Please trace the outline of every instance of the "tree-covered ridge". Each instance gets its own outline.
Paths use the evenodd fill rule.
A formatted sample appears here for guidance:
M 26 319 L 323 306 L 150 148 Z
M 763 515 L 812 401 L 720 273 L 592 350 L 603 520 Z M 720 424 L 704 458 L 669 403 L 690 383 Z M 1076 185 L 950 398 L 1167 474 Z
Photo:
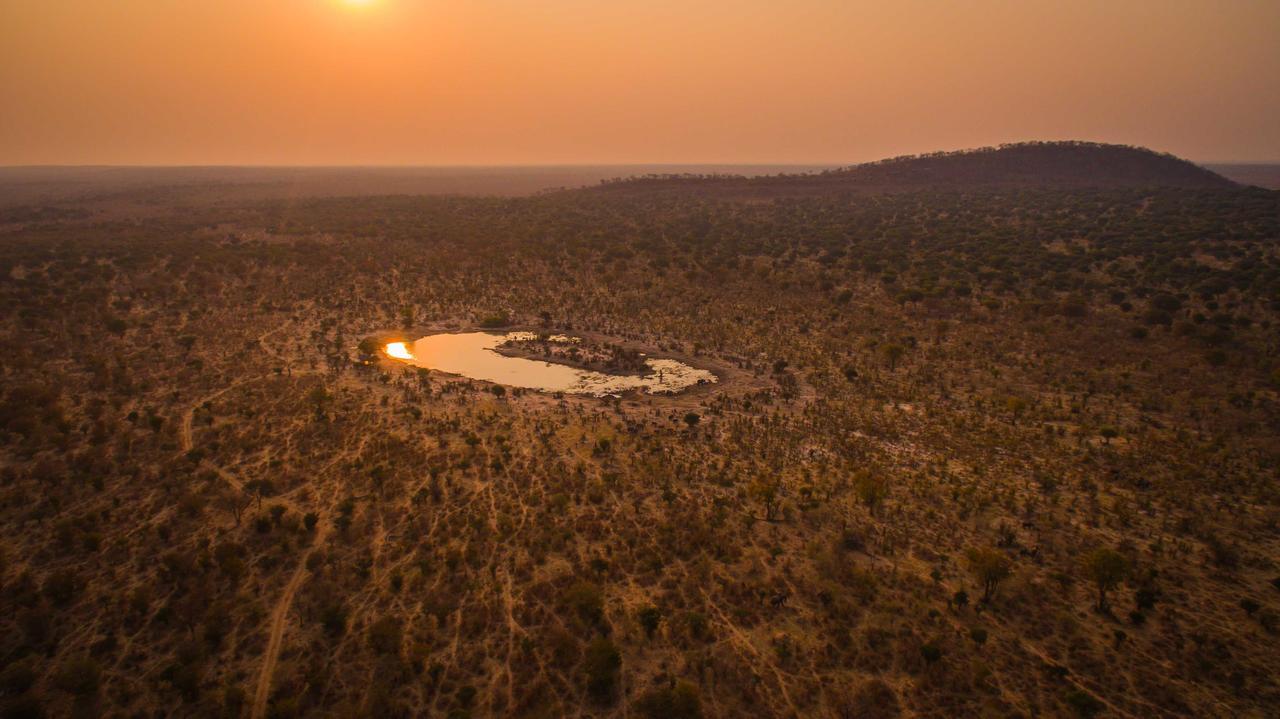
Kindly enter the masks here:
M 901 156 L 818 173 L 753 177 L 726 175 L 655 175 L 620 179 L 602 184 L 602 188 L 613 192 L 676 191 L 755 196 L 834 193 L 911 191 L 923 189 L 1026 188 L 1106 188 L 1131 187 L 1230 188 L 1235 183 L 1205 168 L 1172 155 L 1132 146 L 1074 141 L 1017 143 L 967 150 Z

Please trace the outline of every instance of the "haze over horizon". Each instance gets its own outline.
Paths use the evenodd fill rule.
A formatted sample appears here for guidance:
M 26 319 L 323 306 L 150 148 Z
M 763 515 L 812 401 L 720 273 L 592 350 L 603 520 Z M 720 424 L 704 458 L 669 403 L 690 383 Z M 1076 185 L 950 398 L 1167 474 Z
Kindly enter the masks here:
M 799 0 L 783 6 L 758 0 L 616 2 L 483 0 L 464 4 L 402 0 L 165 1 L 167 0 L 0 2 L 0 165 L 457 166 L 672 164 L 847 164 L 906 154 L 1033 140 L 1077 139 L 1140 145 L 1202 162 L 1280 161 L 1280 42 L 1280 4 L 1253 2 L 1014 3 L 986 1 L 959 7 L 916 0 L 892 4 Z

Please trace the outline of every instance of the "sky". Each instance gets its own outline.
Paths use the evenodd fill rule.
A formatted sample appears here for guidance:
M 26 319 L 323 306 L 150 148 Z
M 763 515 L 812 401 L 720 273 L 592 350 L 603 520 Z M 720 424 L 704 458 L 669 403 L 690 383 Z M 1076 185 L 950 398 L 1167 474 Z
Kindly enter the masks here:
M 1079 139 L 1140 145 L 1201 161 L 1280 161 L 1280 3 L 1275 0 L 952 0 L 177 0 L 0 0 L 0 165 L 53 164 L 205 165 L 465 165 L 651 163 L 851 163 L 898 155 L 1026 140 Z

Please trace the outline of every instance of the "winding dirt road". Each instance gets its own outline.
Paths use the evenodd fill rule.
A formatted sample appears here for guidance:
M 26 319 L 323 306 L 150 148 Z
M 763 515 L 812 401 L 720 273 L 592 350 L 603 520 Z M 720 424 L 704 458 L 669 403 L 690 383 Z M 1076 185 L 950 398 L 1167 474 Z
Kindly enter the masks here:
M 299 563 L 272 612 L 271 617 L 268 642 L 259 675 L 250 717 L 260 719 L 265 716 L 274 674 L 282 646 L 287 618 L 295 595 L 306 578 L 308 560 L 323 541 L 327 532 L 327 522 L 319 527 L 313 541 L 313 547 Z

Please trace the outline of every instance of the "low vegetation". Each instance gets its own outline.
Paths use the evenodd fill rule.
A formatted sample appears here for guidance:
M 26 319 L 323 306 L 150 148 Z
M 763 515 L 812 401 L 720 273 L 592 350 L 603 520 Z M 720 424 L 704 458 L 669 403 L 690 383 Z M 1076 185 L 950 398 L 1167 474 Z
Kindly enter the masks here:
M 0 232 L 0 700 L 7 715 L 448 716 L 1268 716 L 1280 702 L 1277 643 L 1280 626 L 1280 398 L 1280 195 L 1260 189 L 1174 186 L 931 188 L 854 197 L 824 193 L 743 202 L 715 195 L 591 190 L 512 199 L 394 197 L 215 203 L 193 196 L 112 197 L 13 213 Z M 585 398 L 507 391 L 393 362 L 359 340 L 425 323 L 457 328 L 512 325 L 613 337 L 616 347 L 647 347 L 711 361 L 730 369 L 718 384 L 672 397 Z

